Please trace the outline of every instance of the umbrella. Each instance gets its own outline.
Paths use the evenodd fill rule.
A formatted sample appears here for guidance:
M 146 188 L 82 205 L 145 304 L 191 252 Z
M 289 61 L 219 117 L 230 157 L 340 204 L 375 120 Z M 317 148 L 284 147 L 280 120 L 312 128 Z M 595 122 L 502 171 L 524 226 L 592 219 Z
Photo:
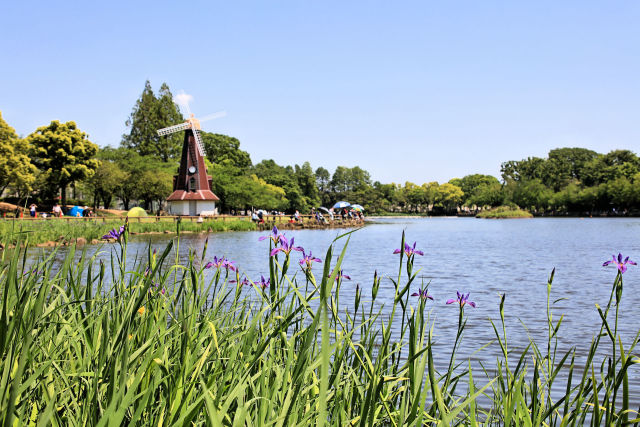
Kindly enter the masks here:
M 363 211 L 364 211 L 364 209 L 361 205 L 357 204 L 353 204 L 352 206 L 351 204 L 351 208 L 355 210 L 360 212 Z
M 329 209 L 328 209 L 325 207 L 320 207 L 319 210 L 324 212 L 329 213 Z
M 340 201 L 333 205 L 334 210 L 335 209 L 339 209 L 344 208 L 351 206 L 352 205 L 348 202 L 344 201 Z

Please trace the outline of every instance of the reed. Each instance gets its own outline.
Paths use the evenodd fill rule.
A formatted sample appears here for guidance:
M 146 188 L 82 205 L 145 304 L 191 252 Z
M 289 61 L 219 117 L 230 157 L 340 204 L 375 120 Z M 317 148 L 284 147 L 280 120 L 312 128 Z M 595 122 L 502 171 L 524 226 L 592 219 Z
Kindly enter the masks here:
M 629 407 L 628 370 L 639 358 L 633 354 L 639 337 L 624 347 L 617 331 L 617 315 L 623 287 L 622 272 L 617 273 L 607 307 L 599 308 L 602 322 L 593 339 L 585 363 L 579 366 L 575 348 L 559 354 L 557 344 L 562 318 L 554 316 L 552 292 L 553 271 L 548 281 L 548 342 L 539 344 L 532 341 L 524 351 L 514 352 L 509 346 L 504 318 L 505 297 L 497 308 L 500 319 L 492 323 L 501 354 L 493 368 L 474 369 L 469 361 L 457 358 L 471 303 L 463 294 L 451 302 L 459 306 L 458 331 L 446 371 L 439 371 L 434 364 L 433 325 L 428 313 L 428 289 L 416 291 L 415 249 L 402 242 L 390 316 L 383 316 L 377 296 L 382 277 L 374 273 L 369 296 L 358 288 L 347 312 L 340 311 L 341 266 L 351 233 L 341 236 L 327 251 L 322 271 L 311 270 L 314 260 L 310 253 L 299 269 L 290 253 L 297 248 L 274 230 L 269 239 L 269 274 L 259 282 L 245 281 L 232 264 L 191 253 L 187 262 L 180 263 L 172 241 L 161 254 L 149 251 L 127 272 L 127 228 L 111 247 L 110 263 L 101 262 L 95 253 L 71 247 L 63 262 L 55 264 L 55 249 L 27 266 L 26 248 L 3 252 L 0 273 L 0 412 L 3 424 L 72 425 L 301 425 L 525 425 L 621 425 L 638 422 L 638 413 Z M 21 234 L 19 243 L 28 243 L 29 235 Z M 557 399 L 551 388 L 565 390 Z M 344 242 L 339 254 L 333 251 Z

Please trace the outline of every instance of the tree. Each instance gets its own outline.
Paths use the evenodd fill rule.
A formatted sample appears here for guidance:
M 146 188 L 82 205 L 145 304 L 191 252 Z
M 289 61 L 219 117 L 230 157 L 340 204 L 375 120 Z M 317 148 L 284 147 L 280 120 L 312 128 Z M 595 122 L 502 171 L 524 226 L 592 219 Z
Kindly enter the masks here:
M 331 177 L 329 171 L 322 167 L 318 167 L 315 172 L 316 186 L 319 192 L 319 196 L 321 200 L 321 205 L 325 206 L 329 205 L 331 201 L 330 194 L 330 188 L 329 186 Z
M 310 206 L 317 207 L 320 205 L 320 201 L 319 192 L 316 183 L 316 178 L 309 162 L 305 162 L 302 166 L 295 165 L 295 173 L 297 180 L 298 186 L 301 190 L 302 194 L 306 198 L 305 203 Z
M 252 162 L 249 153 L 239 149 L 240 141 L 236 138 L 225 135 L 205 132 L 201 132 L 201 134 L 207 157 L 213 163 L 221 163 L 228 161 L 231 166 L 242 169 L 246 169 L 252 167 Z
M 87 134 L 78 129 L 74 121 L 62 123 L 56 120 L 46 126 L 40 127 L 27 138 L 33 149 L 33 156 L 32 160 L 36 167 L 44 173 L 44 179 L 49 188 L 56 191 L 61 189 L 62 205 L 66 205 L 66 187 L 71 183 L 89 178 L 93 175 L 98 166 L 98 161 L 95 157 L 99 147 L 89 140 Z
M 435 196 L 434 205 L 443 208 L 445 212 L 451 212 L 455 210 L 461 204 L 464 194 L 461 188 L 452 184 L 448 183 L 444 183 L 435 188 Z
M 477 206 L 492 205 L 492 203 L 487 203 L 486 197 L 489 196 L 488 192 L 494 192 L 496 188 L 500 189 L 500 183 L 498 179 L 490 175 L 476 174 L 467 175 L 461 179 L 451 180 L 448 183 L 459 186 L 462 190 L 464 194 L 464 205 L 468 206 L 477 205 Z M 484 193 L 483 197 L 476 197 L 479 190 Z M 490 199 L 494 199 L 491 195 Z M 478 202 L 485 202 L 483 203 L 476 203 Z
M 130 128 L 129 134 L 123 135 L 121 145 L 126 148 L 133 149 L 141 155 L 155 155 L 165 162 L 179 155 L 183 139 L 183 133 L 172 134 L 160 137 L 157 133 L 158 129 L 178 124 L 184 120 L 177 105 L 173 101 L 172 95 L 165 82 L 161 87 L 158 99 L 154 94 L 149 81 L 147 80 L 143 91 L 126 122 L 126 126 Z
M 173 100 L 173 96 L 167 84 L 163 83 L 159 91 L 156 105 L 157 107 L 157 123 L 158 129 L 180 123 L 184 121 L 183 115 L 181 113 L 178 106 Z M 159 142 L 156 149 L 160 158 L 166 163 L 169 159 L 180 157 L 181 151 L 184 138 L 184 132 L 178 132 L 157 138 Z
M 152 201 L 158 202 L 157 215 L 159 213 L 163 206 L 165 200 L 172 190 L 172 175 L 162 170 L 145 170 L 140 176 L 137 188 L 137 199 L 144 201 L 146 209 L 150 209 Z
M 544 185 L 540 179 L 532 179 L 530 180 L 522 181 L 516 184 L 511 194 L 511 200 L 523 209 L 539 209 L 543 210 L 548 207 L 553 196 L 553 191 Z
M 104 208 L 108 209 L 111 205 L 113 197 L 119 194 L 123 185 L 128 181 L 130 177 L 128 173 L 121 169 L 117 163 L 112 161 L 104 160 L 100 162 L 93 176 L 88 179 L 87 184 L 88 189 L 94 193 L 94 209 L 97 209 L 100 201 L 102 201 Z
M 547 185 L 554 187 L 557 191 L 568 184 L 572 180 L 583 181 L 585 173 L 585 165 L 599 156 L 597 152 L 583 148 L 558 148 L 550 151 L 548 155 L 548 168 L 551 182 L 546 182 Z
M 31 163 L 29 155 L 29 146 L 27 141 L 19 138 L 14 129 L 7 124 L 3 119 L 0 112 L 0 196 L 8 186 L 21 193 L 31 191 L 35 178 L 36 168 Z
M 305 212 L 312 207 L 300 188 L 293 169 L 291 166 L 284 167 L 276 164 L 274 160 L 264 160 L 253 167 L 252 171 L 258 178 L 262 179 L 267 183 L 284 189 L 285 193 L 285 197 L 288 201 L 288 205 L 285 209 L 291 212 L 298 210 Z

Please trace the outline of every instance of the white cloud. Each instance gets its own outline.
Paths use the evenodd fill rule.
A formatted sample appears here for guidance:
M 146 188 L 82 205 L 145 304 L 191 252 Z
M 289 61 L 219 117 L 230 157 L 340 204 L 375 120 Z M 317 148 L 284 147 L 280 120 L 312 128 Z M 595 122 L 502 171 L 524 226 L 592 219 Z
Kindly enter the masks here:
M 193 96 L 185 93 L 186 92 L 182 91 L 181 92 L 175 95 L 174 96 L 174 100 L 177 104 L 181 106 L 188 107 L 189 103 L 193 101 Z

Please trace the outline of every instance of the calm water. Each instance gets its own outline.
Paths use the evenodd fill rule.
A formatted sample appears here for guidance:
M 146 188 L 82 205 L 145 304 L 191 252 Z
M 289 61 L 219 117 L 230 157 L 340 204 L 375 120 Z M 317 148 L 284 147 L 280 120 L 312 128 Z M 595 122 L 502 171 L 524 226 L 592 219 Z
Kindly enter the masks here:
M 552 268 L 556 268 L 551 300 L 560 300 L 555 306 L 554 320 L 565 314 L 560 334 L 562 347 L 576 346 L 580 350 L 588 349 L 592 336 L 599 330 L 600 322 L 595 303 L 605 306 L 616 272 L 614 267 L 603 268 L 601 264 L 619 251 L 640 262 L 640 219 L 616 219 L 541 218 L 530 220 L 482 220 L 471 218 L 427 218 L 414 219 L 372 219 L 368 226 L 352 234 L 342 268 L 353 280 L 344 282 L 341 293 L 341 303 L 352 303 L 357 283 L 363 290 L 363 299 L 369 299 L 374 270 L 387 277 L 397 277 L 399 257 L 391 253 L 400 246 L 401 232 L 406 231 L 407 241 L 426 253 L 423 257 L 416 256 L 415 268 L 421 268 L 420 279 L 430 283 L 429 290 L 436 300 L 427 304 L 436 324 L 436 336 L 440 363 L 447 359 L 446 351 L 452 346 L 457 324 L 457 307 L 444 305 L 446 300 L 455 296 L 457 290 L 470 293 L 470 300 L 475 301 L 479 307 L 466 309 L 468 320 L 462 352 L 476 360 L 494 361 L 498 350 L 494 344 L 477 354 L 473 351 L 495 338 L 488 319 L 498 319 L 500 294 L 506 294 L 505 308 L 510 346 L 522 349 L 528 342 L 528 333 L 543 346 L 547 332 L 545 318 L 546 282 Z M 232 260 L 253 280 L 268 274 L 268 241 L 258 242 L 259 232 L 209 234 L 208 259 L 223 255 Z M 640 329 L 640 267 L 630 267 L 624 277 L 624 300 L 621 306 L 620 330 L 627 343 Z M 347 230 L 290 230 L 285 234 L 323 260 L 328 247 L 335 238 Z M 167 244 L 167 235 L 133 236 L 129 253 L 145 253 L 148 243 L 160 250 Z M 200 254 L 207 235 L 183 235 L 179 250 L 184 257 L 190 248 Z M 390 306 L 393 296 L 393 287 L 389 279 L 384 279 L 377 300 Z M 629 380 L 640 396 L 640 375 L 636 369 Z M 105 245 L 102 249 L 106 258 L 112 246 Z M 319 275 L 323 268 L 318 263 L 314 269 Z M 337 254 L 344 243 L 343 238 L 338 244 Z M 300 259 L 296 252 L 294 260 Z

